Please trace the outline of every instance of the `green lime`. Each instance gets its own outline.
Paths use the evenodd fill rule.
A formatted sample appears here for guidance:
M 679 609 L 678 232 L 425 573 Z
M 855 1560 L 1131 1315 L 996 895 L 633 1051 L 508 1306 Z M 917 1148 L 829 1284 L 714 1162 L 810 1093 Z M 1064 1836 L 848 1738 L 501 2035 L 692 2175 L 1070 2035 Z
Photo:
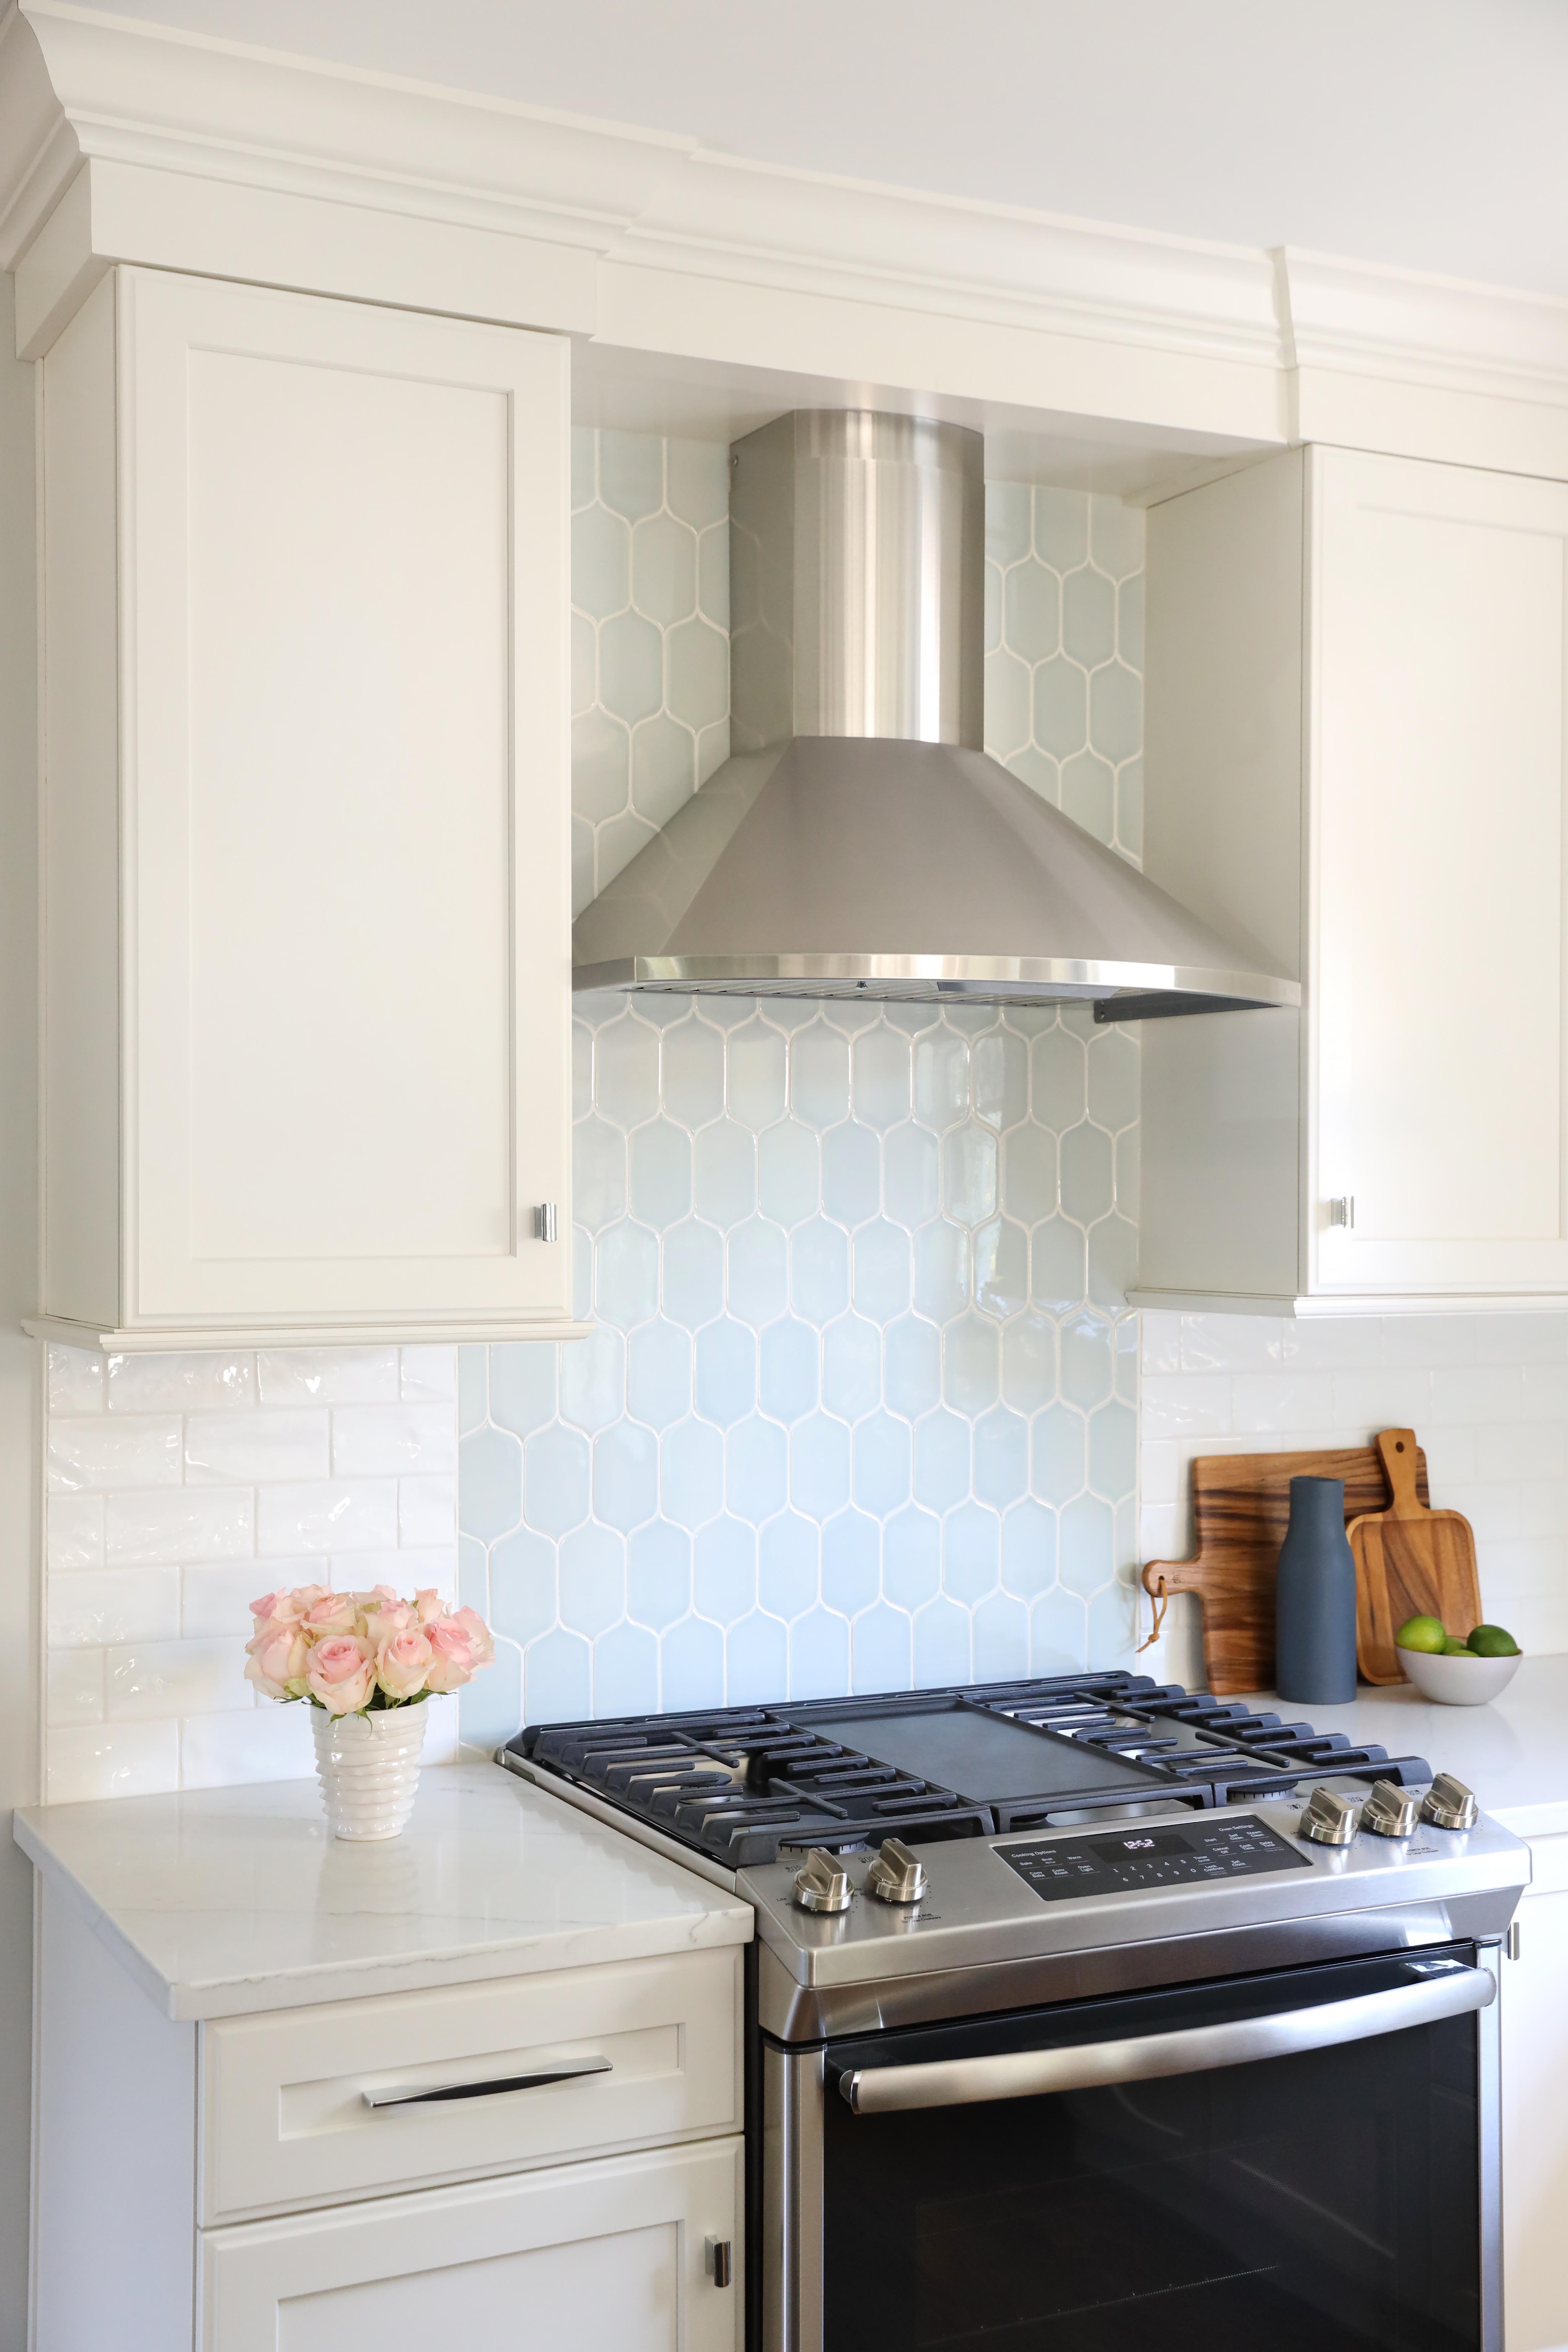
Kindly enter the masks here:
M 1473 1654 L 1490 1658 L 1520 1655 L 1519 1646 L 1511 1634 L 1500 1626 L 1484 1623 L 1475 1627 L 1469 1635 L 1467 1647 Z
M 1475 1654 L 1467 1642 L 1457 1637 L 1446 1637 L 1441 1646 L 1440 1654 L 1452 1656 L 1471 1656 Z
M 1396 1646 L 1415 1651 L 1434 1654 L 1443 1652 L 1448 1636 L 1440 1620 L 1433 1615 L 1416 1615 L 1407 1620 L 1397 1631 L 1395 1637 Z

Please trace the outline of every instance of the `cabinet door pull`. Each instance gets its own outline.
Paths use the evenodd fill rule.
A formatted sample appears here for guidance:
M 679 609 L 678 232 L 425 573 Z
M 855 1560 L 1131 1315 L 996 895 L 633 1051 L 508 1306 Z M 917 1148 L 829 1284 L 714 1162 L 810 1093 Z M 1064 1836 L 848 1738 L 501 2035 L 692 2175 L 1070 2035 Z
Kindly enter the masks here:
M 1355 1203 L 1354 1194 L 1332 1198 L 1329 1202 L 1329 1223 L 1333 1226 L 1354 1230 L 1355 1223 Z
M 364 2104 L 374 2111 L 426 2104 L 445 2103 L 521 2091 L 612 2072 L 612 2062 L 601 2056 L 559 2061 L 546 2069 L 516 2075 L 440 2085 L 427 2089 L 396 2084 L 361 2093 Z
M 706 2242 L 706 2267 L 716 2288 L 727 2288 L 732 2283 L 732 2241 L 709 2237 Z

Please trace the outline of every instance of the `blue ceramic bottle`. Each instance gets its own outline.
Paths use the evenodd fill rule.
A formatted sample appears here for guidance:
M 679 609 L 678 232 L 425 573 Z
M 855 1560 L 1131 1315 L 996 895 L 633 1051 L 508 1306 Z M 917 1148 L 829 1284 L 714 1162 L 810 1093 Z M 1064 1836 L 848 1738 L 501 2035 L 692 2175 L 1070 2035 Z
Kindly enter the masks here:
M 1279 1558 L 1276 1586 L 1275 1687 L 1280 1697 L 1300 1704 L 1343 1705 L 1354 1700 L 1356 1689 L 1356 1580 L 1354 1561 L 1345 1533 L 1343 1481 L 1324 1477 L 1301 1476 L 1291 1479 L 1291 1517 Z

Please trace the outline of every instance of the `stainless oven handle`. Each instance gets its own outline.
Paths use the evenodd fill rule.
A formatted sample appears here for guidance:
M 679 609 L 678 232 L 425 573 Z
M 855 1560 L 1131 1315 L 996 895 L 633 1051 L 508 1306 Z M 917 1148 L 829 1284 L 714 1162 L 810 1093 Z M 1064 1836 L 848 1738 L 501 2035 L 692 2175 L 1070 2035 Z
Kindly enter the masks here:
M 839 2092 L 855 2114 L 880 2114 L 992 2102 L 1117 2084 L 1260 2061 L 1371 2037 L 1480 2010 L 1495 2000 L 1495 1979 L 1484 1969 L 1464 1968 L 1387 1990 L 1261 2017 L 1086 2045 L 843 2072 L 838 2078 Z

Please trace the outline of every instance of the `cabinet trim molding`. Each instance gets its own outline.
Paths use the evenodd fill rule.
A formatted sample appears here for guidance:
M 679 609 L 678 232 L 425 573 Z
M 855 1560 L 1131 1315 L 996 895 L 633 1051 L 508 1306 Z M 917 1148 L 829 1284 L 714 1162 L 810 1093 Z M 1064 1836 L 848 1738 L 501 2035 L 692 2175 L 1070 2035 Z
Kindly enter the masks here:
M 625 126 L 102 16 L 54 0 L 23 0 L 0 34 L 0 258 L 18 274 L 18 333 L 25 356 L 37 356 L 110 262 L 130 261 L 545 328 L 743 365 L 778 363 L 923 390 L 1129 417 L 1173 430 L 1228 433 L 1262 448 L 1310 437 L 1568 476 L 1568 301 L 1328 256 L 1218 244 L 798 170 L 706 149 L 697 137 Z

